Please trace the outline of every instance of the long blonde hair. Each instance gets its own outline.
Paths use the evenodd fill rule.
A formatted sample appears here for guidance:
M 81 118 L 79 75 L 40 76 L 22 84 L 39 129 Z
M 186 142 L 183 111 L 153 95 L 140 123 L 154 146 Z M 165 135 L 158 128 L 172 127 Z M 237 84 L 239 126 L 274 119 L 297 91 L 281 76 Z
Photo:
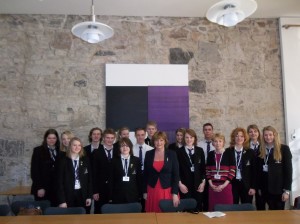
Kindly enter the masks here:
M 274 160 L 279 161 L 281 161 L 282 157 L 281 152 L 281 144 L 280 140 L 279 135 L 275 128 L 271 126 L 267 126 L 263 128 L 262 135 L 263 135 L 261 143 L 260 152 L 259 157 L 263 159 L 265 158 L 266 154 L 266 143 L 264 137 L 265 130 L 266 131 L 270 131 L 273 133 L 274 137 L 274 143 L 273 156 Z
M 70 140 L 75 137 L 73 133 L 71 131 L 67 130 L 61 133 L 61 138 L 60 151 L 65 152 L 66 152 L 68 147 L 63 145 L 62 139 L 63 135 L 67 135 Z
M 74 141 L 76 141 L 80 142 L 81 146 L 81 151 L 80 149 L 79 156 L 80 158 L 84 156 L 85 154 L 83 147 L 82 141 L 78 138 L 76 137 L 74 137 L 70 140 L 69 145 L 67 149 L 66 154 L 67 157 L 71 158 L 71 148 Z

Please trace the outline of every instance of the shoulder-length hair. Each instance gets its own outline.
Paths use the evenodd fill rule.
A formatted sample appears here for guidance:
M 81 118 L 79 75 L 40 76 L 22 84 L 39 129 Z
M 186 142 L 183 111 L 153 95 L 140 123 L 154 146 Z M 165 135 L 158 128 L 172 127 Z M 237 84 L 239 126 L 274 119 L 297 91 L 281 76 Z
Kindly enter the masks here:
M 244 137 L 243 148 L 246 149 L 247 149 L 247 143 L 249 138 L 247 133 L 245 129 L 240 127 L 235 128 L 231 133 L 230 138 L 230 147 L 234 147 L 235 145 L 235 137 L 239 134 L 237 133 L 242 132 Z
M 197 145 L 197 140 L 198 142 L 196 132 L 192 129 L 186 129 L 184 136 L 184 144 L 186 145 L 185 139 L 185 135 L 188 134 L 192 137 L 194 137 L 194 140 L 193 144 L 194 146 Z
M 91 144 L 92 140 L 92 135 L 95 130 L 101 131 L 100 132 L 101 136 L 100 140 L 100 144 L 102 141 L 102 137 L 103 133 L 102 129 L 99 128 L 99 127 L 95 127 L 91 129 L 89 133 L 88 139 Z
M 66 151 L 66 156 L 70 158 L 71 158 L 71 148 L 74 141 L 76 141 L 80 142 L 81 146 L 81 151 L 80 149 L 79 156 L 80 158 L 84 156 L 85 154 L 83 147 L 82 141 L 77 137 L 73 137 L 70 141 L 69 145 Z
M 133 156 L 133 145 L 130 139 L 125 137 L 126 138 L 120 138 L 119 143 L 119 154 L 121 154 L 121 147 L 124 143 L 125 144 L 130 148 L 130 153 L 129 151 L 130 156 Z
M 65 152 L 66 152 L 68 146 L 64 146 L 62 142 L 62 139 L 63 135 L 67 135 L 69 139 L 71 139 L 75 137 L 73 133 L 71 131 L 67 130 L 65 132 L 64 130 L 61 134 L 61 138 L 60 151 Z
M 60 148 L 60 142 L 58 132 L 54 129 L 48 129 L 45 133 L 43 139 L 43 144 L 42 142 L 43 147 L 47 148 L 47 138 L 50 134 L 54 134 L 56 136 L 57 140 L 55 144 L 55 148 L 58 149 Z
M 125 126 L 124 126 L 122 127 L 118 130 L 117 140 L 119 141 L 122 137 L 121 136 L 121 135 L 124 130 L 128 130 L 129 133 L 130 131 L 129 127 Z
M 261 138 L 261 136 L 262 138 L 261 133 L 257 125 L 256 124 L 252 124 L 247 127 L 247 132 L 249 136 L 250 128 L 251 129 L 253 129 L 257 131 L 258 133 L 258 137 L 257 141 L 259 142 L 259 145 L 261 145 L 261 140 L 262 142 Z M 247 143 L 247 147 L 250 148 L 250 140 L 251 142 L 250 136 L 249 139 Z
M 220 133 L 217 133 L 213 135 L 212 141 L 216 141 L 214 140 L 219 139 L 223 140 L 224 144 L 225 147 L 225 136 L 224 135 Z
M 262 132 L 264 136 L 265 131 L 271 131 L 273 133 L 274 137 L 274 141 L 273 158 L 277 161 L 281 161 L 282 157 L 281 152 L 281 144 L 280 140 L 279 135 L 275 128 L 271 126 L 268 126 L 264 127 Z M 266 155 L 266 143 L 263 135 L 262 139 L 263 139 L 261 143 L 260 152 L 259 157 L 263 159 Z
M 165 148 L 167 147 L 169 142 L 168 141 L 167 135 L 166 133 L 162 131 L 157 131 L 159 132 L 156 132 L 153 136 L 151 140 L 153 141 L 153 143 L 157 140 L 161 138 L 162 139 L 165 141 Z

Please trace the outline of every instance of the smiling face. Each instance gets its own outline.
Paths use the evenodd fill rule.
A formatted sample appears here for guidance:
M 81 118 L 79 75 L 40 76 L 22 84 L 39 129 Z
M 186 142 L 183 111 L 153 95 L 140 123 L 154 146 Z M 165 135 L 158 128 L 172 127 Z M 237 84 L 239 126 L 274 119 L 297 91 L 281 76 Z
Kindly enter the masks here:
M 239 131 L 235 137 L 235 145 L 238 146 L 242 147 L 244 142 L 245 142 L 245 137 L 243 133 L 244 132 Z
M 68 147 L 70 140 L 71 140 L 67 134 L 63 134 L 61 137 L 62 141 L 62 144 L 66 147 Z
M 155 140 L 154 143 L 155 148 L 159 150 L 163 150 L 165 146 L 165 142 L 166 143 L 164 139 L 163 138 L 159 138 Z
M 129 138 L 129 130 L 127 129 L 123 129 L 125 130 L 122 130 L 120 134 L 120 138 Z
M 185 143 L 188 148 L 194 147 L 193 146 L 195 142 L 195 137 L 191 136 L 190 134 L 186 133 L 185 136 Z
M 263 134 L 264 140 L 265 141 L 267 145 L 271 145 L 275 143 L 274 142 L 275 136 L 273 132 L 268 130 L 265 130 Z
M 115 139 L 115 135 L 111 134 L 106 134 L 104 137 L 103 141 L 104 145 L 110 148 L 111 146 L 112 148 Z
M 80 153 L 82 149 L 82 145 L 81 145 L 80 141 L 74 140 L 71 142 L 70 148 L 71 146 L 70 150 L 71 154 L 78 154 Z
M 57 138 L 55 134 L 49 134 L 46 139 L 46 142 L 48 146 L 52 148 L 53 146 L 54 148 L 57 141 Z
M 146 132 L 143 130 L 137 130 L 135 135 L 137 142 L 139 145 L 143 145 L 145 140 Z
M 147 128 L 147 133 L 150 139 L 152 138 L 155 133 L 156 133 L 157 129 L 156 127 L 152 125 L 148 125 Z
M 124 141 L 122 144 L 121 142 L 120 151 L 121 155 L 125 156 L 123 157 L 128 157 L 130 153 L 130 148 Z
M 251 140 L 251 141 L 256 142 L 258 141 L 259 133 L 257 129 L 250 128 L 248 133 Z
M 224 147 L 225 142 L 224 141 L 222 138 L 215 138 L 213 142 L 214 148 L 215 146 L 216 151 L 220 152 Z
M 101 136 L 101 131 L 99 130 L 94 130 L 91 135 L 91 138 L 93 143 L 97 143 L 100 142 Z

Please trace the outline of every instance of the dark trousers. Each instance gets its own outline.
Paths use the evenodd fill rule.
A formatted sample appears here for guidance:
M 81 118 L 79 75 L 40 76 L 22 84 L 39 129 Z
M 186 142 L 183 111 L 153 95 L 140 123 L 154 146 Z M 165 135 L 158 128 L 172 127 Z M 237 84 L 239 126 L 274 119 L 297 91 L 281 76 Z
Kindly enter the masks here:
M 207 179 L 206 182 L 204 190 L 202 196 L 202 207 L 203 211 L 206 211 L 204 212 L 208 211 L 208 203 L 209 199 L 208 201 L 209 197 L 208 195 L 209 193 L 209 189 L 208 191 L 209 187 L 209 184 Z
M 259 193 L 258 189 L 257 191 L 256 189 L 255 199 L 256 209 L 259 210 L 263 210 L 267 209 L 265 207 L 265 203 L 266 203 L 262 197 Z
M 103 193 L 105 192 L 99 193 L 99 199 L 98 201 L 94 201 L 94 214 L 99 214 L 103 213 L 101 211 L 101 207 L 105 204 L 109 203 L 109 195 L 108 188 L 106 193 Z
M 189 198 L 194 198 L 197 202 L 196 212 L 197 211 L 203 211 L 203 204 L 202 206 L 203 200 L 203 193 L 198 192 L 194 189 L 192 188 L 194 187 L 189 187 L 187 186 L 189 190 L 188 193 L 184 194 L 180 192 L 180 196 L 182 199 Z
M 90 206 L 86 206 L 86 199 L 84 198 L 83 197 L 81 190 L 82 189 L 79 189 L 74 191 L 74 196 L 73 194 L 72 200 L 68 201 L 67 204 L 68 207 L 81 207 L 85 208 L 87 214 L 89 214 L 90 210 Z
M 274 195 L 276 194 L 263 193 L 262 196 L 263 201 L 268 204 L 269 208 L 269 210 L 284 210 L 285 204 L 286 203 L 282 201 L 282 194 Z
M 242 180 L 239 180 L 236 179 L 232 180 L 232 185 L 233 203 L 235 204 L 239 204 L 241 200 L 241 203 L 252 203 L 253 198 L 254 197 L 248 194 L 249 189 L 246 189 Z

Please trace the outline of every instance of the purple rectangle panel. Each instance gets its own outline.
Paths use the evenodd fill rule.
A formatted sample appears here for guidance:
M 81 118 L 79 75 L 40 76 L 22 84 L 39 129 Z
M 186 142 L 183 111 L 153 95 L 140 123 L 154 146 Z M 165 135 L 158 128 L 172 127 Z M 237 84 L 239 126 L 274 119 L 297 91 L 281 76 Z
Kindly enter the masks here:
M 148 120 L 152 120 L 157 122 L 159 130 L 166 131 L 172 131 L 174 132 L 177 128 L 182 127 L 189 128 L 189 86 L 148 86 Z

